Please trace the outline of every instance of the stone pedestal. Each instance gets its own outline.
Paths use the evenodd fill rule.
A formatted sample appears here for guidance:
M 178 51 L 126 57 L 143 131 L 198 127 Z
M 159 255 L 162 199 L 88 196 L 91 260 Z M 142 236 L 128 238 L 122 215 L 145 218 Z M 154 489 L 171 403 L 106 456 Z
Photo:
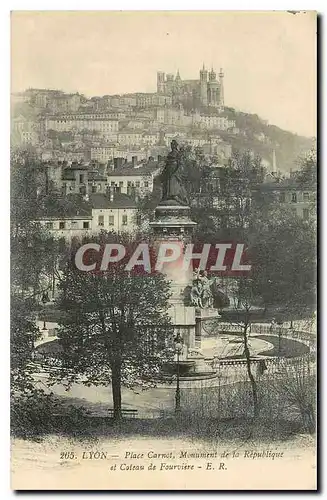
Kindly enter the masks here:
M 217 309 L 211 308 L 204 308 L 202 309 L 196 308 L 195 313 L 196 326 L 195 335 L 196 345 L 199 349 L 201 347 L 201 343 L 203 324 L 204 321 L 210 319 L 217 318 L 221 317 Z
M 192 276 L 192 269 L 191 264 L 187 270 L 182 269 L 182 262 L 186 244 L 191 242 L 192 231 L 196 224 L 190 217 L 190 207 L 176 204 L 174 201 L 160 202 L 155 211 L 155 221 L 150 224 L 157 244 L 170 242 L 175 243 L 181 246 L 181 258 L 176 262 L 164 267 L 162 271 L 171 282 L 172 295 L 170 299 L 171 308 L 168 310 L 175 328 L 176 335 L 179 333 L 183 339 L 185 347 L 184 351 L 182 355 L 182 359 L 186 359 L 188 354 L 188 349 L 195 347 L 195 308 L 191 307 L 185 306 L 185 288 L 191 284 Z

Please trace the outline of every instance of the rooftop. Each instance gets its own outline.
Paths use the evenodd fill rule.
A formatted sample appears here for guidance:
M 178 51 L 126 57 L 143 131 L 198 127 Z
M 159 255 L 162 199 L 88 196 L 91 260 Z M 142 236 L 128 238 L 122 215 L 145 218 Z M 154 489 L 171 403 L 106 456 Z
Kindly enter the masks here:
M 309 191 L 314 189 L 312 185 L 308 184 L 309 185 L 303 185 L 298 182 L 295 178 L 287 178 L 285 179 L 275 180 L 266 182 L 262 184 L 261 189 L 265 191 L 278 191 L 301 190 L 309 190 Z
M 99 193 L 91 194 L 89 198 L 89 202 L 93 209 L 97 209 L 126 208 L 136 208 L 136 202 L 132 198 L 125 194 L 119 192 L 115 192 L 114 196 L 112 201 L 110 200 L 109 195 Z
M 72 194 L 62 198 L 47 200 L 43 207 L 40 207 L 39 212 L 37 215 L 37 219 L 54 218 L 72 218 L 76 217 L 85 218 L 90 218 L 92 215 L 91 206 L 79 195 Z
M 108 172 L 108 177 L 125 176 L 148 176 L 155 172 L 159 168 L 161 167 L 161 164 L 156 161 L 151 161 L 143 166 L 133 167 L 132 163 L 128 163 L 112 171 Z
M 92 209 L 111 209 L 118 208 L 125 209 L 136 208 L 136 204 L 135 200 L 125 194 L 118 192 L 114 193 L 113 200 L 110 200 L 109 195 L 98 193 L 90 194 L 88 202 L 79 194 L 70 194 L 63 198 L 59 198 L 55 200 L 48 200 L 47 204 L 42 207 L 37 215 L 36 219 L 48 219 L 83 218 L 92 218 Z

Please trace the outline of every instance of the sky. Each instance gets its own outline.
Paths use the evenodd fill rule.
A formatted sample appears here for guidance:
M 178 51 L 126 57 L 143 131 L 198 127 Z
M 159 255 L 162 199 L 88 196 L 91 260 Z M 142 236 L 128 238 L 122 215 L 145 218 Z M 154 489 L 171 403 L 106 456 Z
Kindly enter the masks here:
M 221 66 L 224 70 L 225 104 L 239 110 L 257 114 L 271 123 L 296 133 L 310 137 L 316 135 L 316 18 L 314 12 L 291 13 L 283 12 L 200 11 L 196 12 L 178 11 L 137 12 L 101 11 L 16 11 L 12 13 L 11 30 L 11 92 L 21 91 L 29 87 L 62 89 L 67 92 L 80 92 L 89 97 L 109 94 L 133 92 L 156 92 L 156 71 L 174 73 L 179 69 L 181 78 L 194 79 L 199 77 L 199 70 L 204 63 L 209 69 L 213 66 L 218 71 Z

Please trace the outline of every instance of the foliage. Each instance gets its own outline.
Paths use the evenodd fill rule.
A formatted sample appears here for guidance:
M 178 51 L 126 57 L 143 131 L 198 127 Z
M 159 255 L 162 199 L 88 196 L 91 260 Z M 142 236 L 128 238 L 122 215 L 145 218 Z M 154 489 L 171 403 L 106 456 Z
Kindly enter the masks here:
M 255 281 L 257 294 L 261 296 L 266 307 L 279 307 L 281 313 L 288 313 L 295 316 L 302 316 L 313 311 L 316 304 L 315 290 L 316 286 L 316 262 L 315 258 L 316 240 L 315 227 L 302 220 L 291 212 L 282 208 L 276 207 L 268 213 L 268 217 L 257 218 L 257 223 L 251 236 L 250 247 L 250 252 L 253 269 L 252 273 Z
M 259 412 L 258 391 L 257 382 L 252 370 L 251 355 L 249 347 L 249 335 L 251 327 L 251 310 L 255 303 L 257 296 L 256 283 L 252 276 L 242 276 L 237 279 L 236 294 L 235 308 L 238 316 L 237 321 L 241 327 L 243 344 L 243 352 L 246 362 L 246 368 L 251 387 L 252 395 L 253 413 L 253 417 L 257 418 Z
M 284 400 L 289 407 L 294 409 L 296 413 L 300 416 L 304 430 L 310 434 L 314 433 L 316 425 L 315 421 L 316 393 L 316 377 L 314 371 L 310 365 L 310 360 L 301 360 L 301 364 L 290 365 L 283 367 L 280 372 L 280 376 L 275 382 L 274 388 L 277 392 Z
M 298 162 L 300 169 L 297 176 L 297 179 L 302 187 L 309 185 L 315 190 L 317 186 L 317 154 L 316 149 L 312 148 L 307 154 L 299 157 Z
M 124 263 L 118 263 L 114 266 L 109 266 L 108 271 L 83 272 L 77 269 L 72 262 L 68 262 L 60 284 L 61 292 L 59 306 L 66 314 L 59 328 L 58 335 L 62 349 L 62 377 L 67 378 L 70 384 L 81 376 L 86 384 L 112 384 L 114 412 L 116 418 L 121 418 L 121 383 L 129 387 L 142 384 L 151 385 L 160 377 L 161 367 L 172 357 L 172 346 L 169 342 L 172 332 L 169 317 L 167 313 L 170 288 L 168 283 L 161 274 L 134 276 L 124 270 Z M 114 240 L 116 236 L 103 233 L 101 237 L 101 243 Z M 122 235 L 114 241 L 120 243 L 125 243 Z
M 18 396 L 14 394 L 11 399 L 11 431 L 14 436 L 25 438 L 34 438 L 42 435 L 60 431 L 69 432 L 76 435 L 81 429 L 85 428 L 85 418 L 88 414 L 84 409 L 74 407 L 70 405 L 63 405 L 63 402 L 52 394 L 45 394 L 42 390 L 34 389 L 27 393 Z
M 33 368 L 31 364 L 34 351 L 34 342 L 39 338 L 40 334 L 39 330 L 36 325 L 33 316 L 30 312 L 30 306 L 27 302 L 16 296 L 11 296 L 11 361 L 10 365 L 11 371 L 11 391 L 21 394 L 31 391 L 33 379 L 32 378 Z
M 25 226 L 33 221 L 46 209 L 53 207 L 57 207 L 60 194 L 55 187 L 49 178 L 47 169 L 37 157 L 36 155 L 24 150 L 13 150 L 11 158 L 11 227 L 13 235 L 17 236 L 20 231 L 26 231 Z
M 57 207 L 59 196 L 47 177 L 45 168 L 36 156 L 23 150 L 16 150 L 12 152 L 11 165 L 11 266 L 13 291 L 23 297 L 40 297 L 44 291 L 50 288 L 54 275 L 57 274 L 58 261 L 57 257 L 63 249 L 63 243 L 54 239 L 45 228 L 42 227 L 35 221 L 43 210 L 53 209 Z
M 35 155 L 33 155 L 25 151 L 17 151 L 12 151 L 11 164 L 11 223 L 13 235 L 17 235 L 20 230 L 24 229 L 25 223 L 34 220 L 37 210 L 37 192 L 38 182 L 41 166 Z
M 294 167 L 294 163 L 301 153 L 310 149 L 312 142 L 312 138 L 303 137 L 282 129 L 274 125 L 271 125 L 257 115 L 238 111 L 232 108 L 227 107 L 224 114 L 231 120 L 236 120 L 236 127 L 240 129 L 241 133 L 236 135 L 225 131 L 218 131 L 221 137 L 232 145 L 233 150 L 238 150 L 242 152 L 249 150 L 254 151 L 256 155 L 272 163 L 272 154 L 274 148 L 276 152 L 277 162 L 277 168 L 284 173 L 288 172 Z M 262 134 L 264 135 L 264 140 L 259 140 L 256 136 Z
M 52 286 L 52 282 L 58 271 L 58 254 L 63 245 L 62 241 L 57 241 L 52 237 L 39 224 L 26 222 L 26 224 L 20 229 L 19 233 L 11 236 L 11 278 L 12 290 L 22 298 L 31 299 L 35 301 L 40 300 L 44 292 L 49 292 Z
M 208 241 L 222 241 L 230 239 L 243 239 L 245 230 L 250 225 L 250 216 L 255 206 L 262 209 L 267 200 L 262 200 L 258 187 L 263 183 L 264 173 L 260 158 L 254 157 L 248 152 L 242 153 L 234 152 L 227 165 L 216 167 L 206 163 L 201 159 L 185 162 L 186 166 L 193 218 L 198 224 L 196 231 L 196 238 Z

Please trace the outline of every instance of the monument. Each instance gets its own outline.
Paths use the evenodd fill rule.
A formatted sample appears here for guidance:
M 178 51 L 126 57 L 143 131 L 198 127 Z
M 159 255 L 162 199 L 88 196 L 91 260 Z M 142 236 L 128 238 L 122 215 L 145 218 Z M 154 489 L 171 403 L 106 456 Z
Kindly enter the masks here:
M 183 340 L 184 347 L 181 360 L 194 365 L 194 370 L 198 372 L 197 367 L 202 356 L 200 351 L 201 327 L 201 321 L 206 317 L 218 316 L 218 312 L 213 310 L 213 297 L 211 289 L 212 282 L 205 272 L 201 275 L 197 271 L 193 272 L 192 265 L 185 269 L 181 264 L 168 267 L 163 271 L 171 283 L 172 295 L 170 301 L 170 315 L 174 325 L 175 335 L 179 335 Z M 180 173 L 181 169 L 181 155 L 177 143 L 174 139 L 171 144 L 171 150 L 167 156 L 166 163 L 161 175 L 162 195 L 161 201 L 155 210 L 155 220 L 150 224 L 157 244 L 166 242 L 176 243 L 181 246 L 181 252 L 184 256 L 186 244 L 191 243 L 193 230 L 197 224 L 191 220 L 189 203 L 187 194 L 182 182 Z M 203 365 L 201 361 L 201 372 L 203 372 Z M 187 298 L 187 291 L 191 291 Z M 211 371 L 208 364 L 207 371 Z

